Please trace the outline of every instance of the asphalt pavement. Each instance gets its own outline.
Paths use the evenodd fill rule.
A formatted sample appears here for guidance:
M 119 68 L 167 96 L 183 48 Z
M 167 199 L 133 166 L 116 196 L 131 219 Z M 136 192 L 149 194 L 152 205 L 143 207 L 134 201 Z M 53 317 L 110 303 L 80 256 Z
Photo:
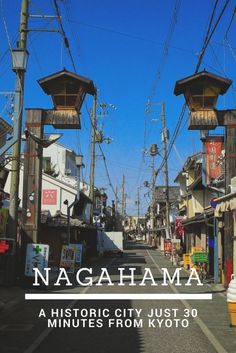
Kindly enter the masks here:
M 230 327 L 230 321 L 226 303 L 226 295 L 223 288 L 206 283 L 202 286 L 185 286 L 189 275 L 188 271 L 181 271 L 181 286 L 168 285 L 162 287 L 162 268 L 167 268 L 171 276 L 177 268 L 172 265 L 169 259 L 163 256 L 159 250 L 150 249 L 142 243 L 129 242 L 122 257 L 102 259 L 93 264 L 93 285 L 89 287 L 81 287 L 75 283 L 70 287 L 50 288 L 51 293 L 61 293 L 107 294 L 112 293 L 129 295 L 134 293 L 143 295 L 159 293 L 165 295 L 163 300 L 72 300 L 62 300 L 52 301 L 48 300 L 26 301 L 22 291 L 16 292 L 16 299 L 12 293 L 11 300 L 5 303 L 7 307 L 0 312 L 0 353 L 47 353 L 51 352 L 64 353 L 124 353 L 128 352 L 141 353 L 236 353 L 236 328 Z M 165 296 L 172 293 L 196 293 L 200 294 L 213 293 L 213 300 L 168 300 Z M 129 275 L 129 268 L 135 268 L 135 286 L 129 286 L 129 278 L 124 279 L 125 286 L 118 286 L 119 277 L 117 268 L 124 268 L 124 274 Z M 107 268 L 111 277 L 112 285 L 96 286 L 101 268 Z M 146 281 L 147 286 L 139 286 L 145 272 L 145 268 L 150 269 L 158 286 L 152 285 L 152 280 Z M 0 295 L 4 292 L 0 287 Z M 30 293 L 41 292 L 34 290 Z

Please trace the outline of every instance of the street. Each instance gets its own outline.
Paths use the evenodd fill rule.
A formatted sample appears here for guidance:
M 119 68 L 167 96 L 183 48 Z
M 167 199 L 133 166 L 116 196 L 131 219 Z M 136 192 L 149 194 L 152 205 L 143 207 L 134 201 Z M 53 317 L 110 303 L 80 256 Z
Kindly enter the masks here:
M 213 299 L 209 301 L 162 300 L 157 301 L 145 300 L 122 300 L 116 301 L 112 300 L 52 301 L 27 301 L 23 300 L 0 313 L 1 322 L 0 327 L 0 337 L 1 353 L 15 352 L 20 353 L 60 352 L 81 353 L 136 352 L 163 353 L 172 352 L 231 353 L 236 352 L 236 329 L 229 326 L 230 322 L 228 316 L 225 295 L 219 288 L 214 288 L 207 284 L 203 286 L 160 286 L 117 286 L 118 276 L 116 271 L 117 267 L 135 267 L 138 274 L 135 278 L 135 282 L 141 278 L 145 268 L 150 268 L 155 275 L 156 282 L 161 281 L 161 268 L 166 267 L 171 275 L 175 269 L 168 258 L 164 257 L 159 250 L 154 250 L 141 243 L 128 242 L 123 257 L 101 259 L 97 261 L 93 268 L 95 274 L 99 274 L 101 267 L 107 267 L 115 286 L 100 286 L 63 288 L 58 290 L 55 286 L 52 290 L 61 293 L 140 293 L 209 293 L 213 292 Z M 59 318 L 63 316 L 66 320 L 71 314 L 70 327 L 48 327 L 50 320 L 51 326 L 59 324 Z M 183 271 L 181 281 L 185 281 L 188 276 L 187 272 Z M 41 292 L 31 289 L 32 293 Z M 94 276 L 94 283 L 98 280 Z M 57 320 L 52 321 L 56 316 Z

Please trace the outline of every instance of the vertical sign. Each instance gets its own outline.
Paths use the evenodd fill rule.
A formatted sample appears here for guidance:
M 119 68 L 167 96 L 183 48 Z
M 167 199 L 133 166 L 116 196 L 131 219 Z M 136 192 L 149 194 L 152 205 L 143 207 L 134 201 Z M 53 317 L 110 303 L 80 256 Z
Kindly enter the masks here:
M 214 179 L 219 178 L 222 173 L 222 169 L 220 161 L 220 157 L 222 156 L 222 151 L 224 147 L 224 141 L 222 136 L 207 136 L 206 139 L 205 143 L 206 159 L 206 179 L 207 185 L 211 183 Z
M 72 244 L 74 245 L 76 249 L 75 260 L 75 265 L 77 269 L 81 267 L 82 265 L 82 261 L 83 249 L 83 245 L 81 244 Z
M 42 204 L 47 205 L 56 205 L 57 203 L 57 190 L 55 189 L 44 189 L 42 192 Z
M 68 245 L 63 245 L 62 248 L 61 254 L 60 267 L 61 267 L 65 268 L 68 273 L 74 273 L 75 269 L 76 255 L 77 249 L 75 244 L 70 244 Z
M 34 268 L 38 268 L 39 270 L 42 274 L 44 273 L 44 269 L 48 267 L 49 249 L 49 245 L 41 244 L 32 244 L 32 243 L 27 245 L 26 259 L 25 268 L 25 275 L 30 277 L 34 277 L 35 275 Z
M 177 216 L 175 222 L 175 230 L 176 238 L 179 239 L 183 237 L 184 235 L 184 227 L 182 226 L 182 222 L 184 218 L 183 216 Z

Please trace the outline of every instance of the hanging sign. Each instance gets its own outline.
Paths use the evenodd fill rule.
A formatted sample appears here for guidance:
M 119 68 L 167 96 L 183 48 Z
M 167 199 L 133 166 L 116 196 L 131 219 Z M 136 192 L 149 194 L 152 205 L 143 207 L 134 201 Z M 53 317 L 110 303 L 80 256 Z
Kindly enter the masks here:
M 222 151 L 224 147 L 224 141 L 222 136 L 207 136 L 206 139 L 205 143 L 206 161 L 206 179 L 207 185 L 208 185 L 214 180 L 220 177 L 222 173 L 222 162 L 220 157 L 222 157 Z

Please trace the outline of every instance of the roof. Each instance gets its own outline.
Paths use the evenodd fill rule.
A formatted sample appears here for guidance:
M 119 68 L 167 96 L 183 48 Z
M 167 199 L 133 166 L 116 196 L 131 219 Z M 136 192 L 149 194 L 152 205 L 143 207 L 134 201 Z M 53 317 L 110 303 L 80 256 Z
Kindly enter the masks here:
M 59 212 L 58 214 L 52 217 L 51 216 L 49 211 L 43 211 L 41 215 L 41 221 L 45 226 L 54 227 L 68 227 L 67 218 L 67 216 Z M 89 224 L 87 224 L 83 221 L 77 218 L 71 218 L 70 216 L 70 225 L 71 227 L 84 228 L 89 228 L 93 229 L 97 227 L 94 226 Z
M 200 214 L 197 214 L 196 216 L 182 220 L 182 222 L 181 222 L 183 226 L 188 226 L 192 224 L 203 223 L 207 222 L 206 221 L 214 216 L 214 209 L 210 207 Z
M 174 182 L 178 182 L 178 180 L 183 174 L 187 170 L 191 167 L 193 163 L 201 163 L 202 161 L 202 152 L 198 152 L 188 157 L 184 164 L 183 168 L 182 169 L 178 174 L 175 179 Z
M 200 72 L 177 81 L 176 82 L 174 90 L 174 94 L 177 95 L 183 94 L 185 92 L 186 88 L 188 88 L 194 84 L 206 80 L 210 82 L 216 86 L 219 87 L 220 91 L 219 93 L 222 95 L 226 92 L 232 83 L 232 80 L 227 79 L 209 72 L 204 70 L 205 71 Z
M 52 86 L 54 84 L 58 81 L 60 81 L 63 79 L 69 79 L 76 84 L 81 85 L 81 84 L 85 86 L 87 93 L 93 95 L 96 93 L 96 89 L 94 85 L 93 81 L 88 78 L 84 77 L 72 72 L 68 71 L 64 68 L 63 70 L 42 78 L 38 80 L 39 85 L 41 86 L 45 93 L 50 95 Z

